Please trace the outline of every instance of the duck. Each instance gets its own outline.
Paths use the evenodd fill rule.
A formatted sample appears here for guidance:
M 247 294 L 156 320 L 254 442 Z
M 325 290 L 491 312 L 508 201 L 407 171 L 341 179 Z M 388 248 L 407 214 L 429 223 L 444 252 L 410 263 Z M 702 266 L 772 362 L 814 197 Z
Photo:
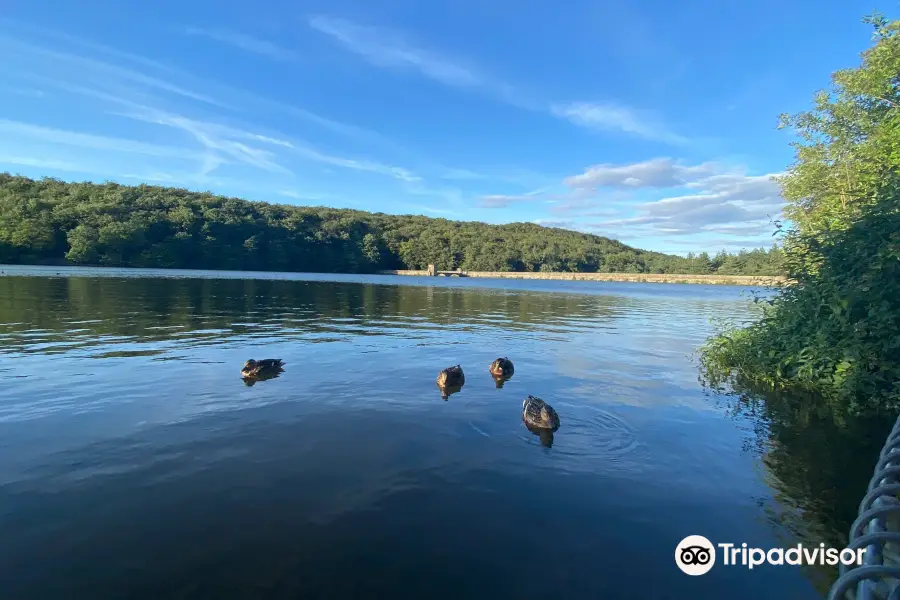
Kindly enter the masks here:
M 556 431 L 560 426 L 560 420 L 558 415 L 552 407 L 541 399 L 530 394 L 523 402 L 523 410 L 522 417 L 524 422 L 529 429 L 540 429 L 552 431 Z
M 489 368 L 490 373 L 496 378 L 500 377 L 508 379 L 513 375 L 514 371 L 513 363 L 506 357 L 494 359 Z
M 462 369 L 460 365 L 456 365 L 443 369 L 438 375 L 436 379 L 437 385 L 442 388 L 451 388 L 457 386 L 462 386 L 465 382 L 465 377 Z
M 280 359 L 266 359 L 258 360 L 250 359 L 244 365 L 241 371 L 242 378 L 262 378 L 268 376 L 274 375 L 281 372 L 284 362 Z

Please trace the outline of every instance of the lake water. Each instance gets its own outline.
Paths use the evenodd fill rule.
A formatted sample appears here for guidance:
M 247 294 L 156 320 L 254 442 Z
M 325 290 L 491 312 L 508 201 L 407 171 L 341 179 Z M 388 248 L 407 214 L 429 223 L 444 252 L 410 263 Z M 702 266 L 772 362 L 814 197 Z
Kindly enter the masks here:
M 0 598 L 11 599 L 305 598 L 733 598 L 821 598 L 832 572 L 791 567 L 716 567 L 702 578 L 683 575 L 674 564 L 675 545 L 688 534 L 764 548 L 822 541 L 841 546 L 886 432 L 875 427 L 833 424 L 826 418 L 704 391 L 690 355 L 713 329 L 711 318 L 751 318 L 746 288 L 713 286 L 120 270 L 0 267 L 0 522 Z M 551 441 L 531 434 L 521 423 L 522 400 L 531 393 L 554 405 L 563 424 Z M 245 386 L 238 373 L 247 358 L 282 358 L 287 364 L 281 377 Z M 466 371 L 466 386 L 444 401 L 434 382 L 440 368 L 458 364 Z M 495 386 L 487 367 L 498 356 L 509 356 L 517 372 L 501 389 Z

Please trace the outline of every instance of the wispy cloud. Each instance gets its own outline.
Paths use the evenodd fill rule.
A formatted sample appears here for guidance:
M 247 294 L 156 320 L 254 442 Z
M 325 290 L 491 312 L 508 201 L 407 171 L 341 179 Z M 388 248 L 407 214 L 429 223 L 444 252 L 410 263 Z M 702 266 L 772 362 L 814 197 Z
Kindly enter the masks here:
M 7 164 L 37 168 L 49 170 L 56 170 L 74 172 L 91 172 L 90 168 L 83 165 L 65 161 L 24 156 L 10 155 L 0 154 L 0 164 Z
M 378 134 L 318 115 L 301 108 L 215 84 L 204 84 L 202 94 L 177 81 L 192 79 L 190 75 L 148 59 L 87 43 L 80 45 L 92 48 L 119 59 L 116 65 L 97 58 L 33 45 L 0 32 L 0 51 L 6 50 L 23 68 L 22 77 L 67 92 L 100 101 L 99 109 L 106 113 L 177 130 L 187 135 L 187 139 L 177 138 L 176 146 L 164 146 L 139 141 L 57 129 L 10 121 L 0 121 L 0 129 L 15 137 L 108 152 L 141 153 L 150 156 L 188 159 L 197 167 L 190 177 L 204 182 L 223 165 L 241 165 L 288 177 L 294 175 L 291 166 L 310 161 L 346 169 L 383 175 L 403 184 L 421 184 L 422 178 L 409 169 L 369 159 L 342 156 L 325 152 L 283 134 L 227 125 L 214 119 L 190 117 L 179 113 L 195 112 L 199 109 L 183 103 L 179 112 L 161 108 L 176 99 L 199 101 L 224 114 L 232 109 L 256 112 L 275 109 L 311 122 L 347 137 L 362 141 L 385 141 Z M 163 70 L 172 77 L 148 74 L 143 69 Z M 164 173 L 163 180 L 169 181 L 171 171 L 164 166 L 156 173 Z M 62 34 L 57 39 L 74 42 L 69 36 Z M 227 96 L 234 107 L 218 99 Z M 123 66 L 135 62 L 138 66 Z
M 112 152 L 125 152 L 164 157 L 190 159 L 198 159 L 200 154 L 182 148 L 152 144 L 121 138 L 101 136 L 41 126 L 8 120 L 0 118 L 0 133 L 17 140 L 21 143 L 24 139 L 35 140 L 87 149 L 104 150 Z
M 57 69 L 66 69 L 70 71 L 91 72 L 100 77 L 112 78 L 169 93 L 193 100 L 225 108 L 227 104 L 205 94 L 195 92 L 186 88 L 136 70 L 73 54 L 48 49 L 22 42 L 8 36 L 0 34 L 0 46 L 7 56 L 16 55 L 49 60 L 55 63 Z
M 298 56 L 295 52 L 281 47 L 269 41 L 259 39 L 243 33 L 223 28 L 204 28 L 188 27 L 183 29 L 184 34 L 202 37 L 246 51 L 282 61 L 291 61 L 296 60 Z
M 408 183 L 421 181 L 421 177 L 406 168 L 384 164 L 376 161 L 338 156 L 326 153 L 299 141 L 285 139 L 286 136 L 274 137 L 216 123 L 198 120 L 142 106 L 140 111 L 123 114 L 132 118 L 179 129 L 193 136 L 206 150 L 204 172 L 211 172 L 221 164 L 228 162 L 245 163 L 268 171 L 285 174 L 293 174 L 290 170 L 278 163 L 279 157 L 272 151 L 248 143 L 255 142 L 284 149 L 280 157 L 281 163 L 295 157 L 345 169 L 382 175 Z
M 524 194 L 514 195 L 508 195 L 500 194 L 481 196 L 479 203 L 480 206 L 486 208 L 504 208 L 514 204 L 522 202 L 533 201 L 537 199 L 546 192 L 546 189 L 539 189 Z
M 453 210 L 436 208 L 423 205 L 413 204 L 407 204 L 408 207 L 421 213 L 426 213 L 442 215 L 450 215 L 455 214 Z
M 392 69 L 406 69 L 418 71 L 425 76 L 446 85 L 458 87 L 476 87 L 485 85 L 484 79 L 472 69 L 461 66 L 432 52 L 411 45 L 398 33 L 390 30 L 359 25 L 348 20 L 322 15 L 316 15 L 309 18 L 310 27 L 329 36 L 348 50 L 360 56 L 375 66 Z
M 618 131 L 646 139 L 677 145 L 688 144 L 687 138 L 670 131 L 659 118 L 648 111 L 639 111 L 625 106 L 582 102 L 570 103 L 545 102 L 537 99 L 531 94 L 494 76 L 488 76 L 475 67 L 415 44 L 398 31 L 359 24 L 345 19 L 323 15 L 314 15 L 308 21 L 310 27 L 328 36 L 345 49 L 359 56 L 374 66 L 385 69 L 414 71 L 429 79 L 450 87 L 474 90 L 487 94 L 503 102 L 523 109 L 544 112 L 585 128 L 602 131 Z
M 26 96 L 36 98 L 43 98 L 46 96 L 46 92 L 37 89 L 31 88 L 11 86 L 3 86 L 0 90 L 13 94 L 21 96 Z
M 619 105 L 582 102 L 567 104 L 558 104 L 551 107 L 551 111 L 557 116 L 568 120 L 577 125 L 600 131 L 617 131 L 637 136 L 645 139 L 663 142 L 674 145 L 683 145 L 689 143 L 688 139 L 669 130 L 655 115 Z
M 76 46 L 92 51 L 147 67 L 172 73 L 181 73 L 180 70 L 155 60 L 74 36 L 64 32 L 37 26 L 23 21 L 0 17 L 0 25 L 4 25 L 15 32 L 21 37 L 26 33 L 34 37 L 48 37 L 57 41 Z
M 473 180 L 484 179 L 485 175 L 467 169 L 449 168 L 444 171 L 441 175 L 442 179 L 457 180 Z
M 152 100 L 151 94 L 194 100 L 214 108 L 249 113 L 274 112 L 306 122 L 346 138 L 371 144 L 392 151 L 403 150 L 395 142 L 374 131 L 324 116 L 294 104 L 268 98 L 218 82 L 203 79 L 193 74 L 148 58 L 76 38 L 67 34 L 22 25 L 21 29 L 52 38 L 72 46 L 89 49 L 96 54 L 106 55 L 110 60 L 84 56 L 76 51 L 60 51 L 21 41 L 15 37 L 0 33 L 0 51 L 11 60 L 9 65 L 20 78 L 58 89 L 62 89 L 111 101 L 127 96 L 145 103 Z M 14 31 L 19 31 L 21 23 L 0 19 L 0 24 L 6 24 Z M 201 88 L 203 92 L 197 91 L 193 86 Z
M 387 165 L 372 161 L 354 159 L 330 155 L 319 151 L 313 148 L 304 146 L 298 146 L 293 149 L 299 155 L 310 160 L 347 169 L 385 175 L 408 183 L 421 181 L 421 178 L 405 168 Z
M 275 154 L 270 150 L 251 145 L 246 142 L 255 141 L 290 148 L 292 144 L 286 141 L 213 123 L 197 120 L 147 107 L 142 107 L 142 111 L 130 112 L 123 115 L 139 120 L 180 130 L 192 136 L 205 150 L 203 171 L 206 175 L 225 162 L 243 163 L 270 172 L 292 175 L 291 171 L 277 162 Z

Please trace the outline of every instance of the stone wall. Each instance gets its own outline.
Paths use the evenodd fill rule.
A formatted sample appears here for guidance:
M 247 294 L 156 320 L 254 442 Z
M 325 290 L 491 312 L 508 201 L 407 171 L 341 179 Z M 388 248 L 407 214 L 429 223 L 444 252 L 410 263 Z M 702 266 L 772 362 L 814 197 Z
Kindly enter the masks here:
M 717 285 L 766 286 L 784 284 L 785 277 L 757 276 L 699 275 L 675 274 L 596 273 L 546 272 L 485 272 L 467 271 L 465 276 L 477 278 L 516 279 L 549 280 L 581 281 L 649 282 L 656 283 L 681 283 Z M 394 271 L 380 271 L 381 274 L 416 276 L 428 276 L 430 272 L 423 270 L 396 270 Z

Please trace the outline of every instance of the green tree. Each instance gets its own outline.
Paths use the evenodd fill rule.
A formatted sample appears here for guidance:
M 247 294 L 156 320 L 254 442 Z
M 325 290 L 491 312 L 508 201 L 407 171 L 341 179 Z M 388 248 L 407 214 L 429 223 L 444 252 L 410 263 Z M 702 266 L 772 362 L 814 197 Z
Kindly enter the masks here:
M 884 190 L 884 174 L 895 171 L 900 161 L 900 138 L 896 135 L 900 117 L 900 88 L 897 83 L 900 70 L 900 39 L 897 21 L 888 23 L 883 16 L 876 15 L 863 20 L 875 28 L 875 45 L 864 54 L 861 67 L 841 70 L 832 75 L 832 91 L 820 91 L 815 95 L 813 110 L 791 115 L 781 115 L 781 127 L 793 127 L 800 140 L 794 144 L 797 160 L 782 179 L 782 193 L 788 202 L 785 213 L 800 233 L 813 234 L 828 230 L 844 228 L 859 218 L 866 207 L 875 204 Z
M 74 263 L 89 264 L 96 263 L 98 258 L 99 235 L 96 229 L 88 225 L 80 224 L 68 232 L 67 237 L 70 248 L 65 255 L 66 259 Z
M 888 22 L 878 15 L 867 20 L 876 30 L 874 46 L 863 54 L 861 66 L 833 74 L 833 90 L 816 94 L 814 110 L 784 119 L 798 128 L 801 140 L 796 146 L 797 161 L 782 181 L 793 228 L 785 233 L 783 253 L 778 255 L 793 282 L 765 303 L 763 319 L 744 329 L 730 328 L 710 340 L 701 352 L 706 377 L 714 381 L 730 380 L 741 385 L 801 390 L 813 393 L 839 412 L 856 413 L 900 408 L 900 256 L 900 36 L 900 21 Z

